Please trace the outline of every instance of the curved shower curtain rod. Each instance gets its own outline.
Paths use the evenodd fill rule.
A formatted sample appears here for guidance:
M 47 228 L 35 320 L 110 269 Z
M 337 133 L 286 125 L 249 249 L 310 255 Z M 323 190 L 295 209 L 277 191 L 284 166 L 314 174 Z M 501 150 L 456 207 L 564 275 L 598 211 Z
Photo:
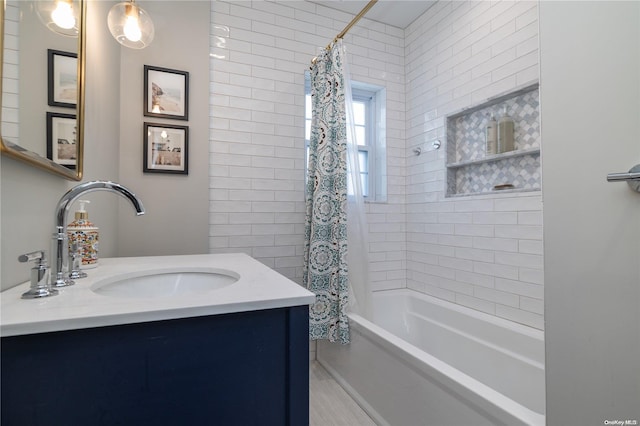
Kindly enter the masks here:
M 370 0 L 367 4 L 332 41 L 326 46 L 325 50 L 329 50 L 331 48 L 332 44 L 336 43 L 340 39 L 342 39 L 351 28 L 370 10 L 378 0 Z M 313 65 L 317 61 L 317 57 L 314 57 L 311 61 Z

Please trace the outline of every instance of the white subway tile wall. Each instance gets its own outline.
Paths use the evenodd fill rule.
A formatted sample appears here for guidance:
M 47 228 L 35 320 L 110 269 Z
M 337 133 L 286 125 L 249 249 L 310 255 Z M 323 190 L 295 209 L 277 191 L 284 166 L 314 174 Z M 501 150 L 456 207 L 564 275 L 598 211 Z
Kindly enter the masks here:
M 19 141 L 19 37 L 18 39 L 19 30 L 20 12 L 18 4 L 7 4 L 5 10 L 4 37 L 4 46 L 2 92 L 2 124 L 1 135 L 6 138 L 15 142 Z
M 540 329 L 543 329 L 543 290 L 542 205 L 540 192 L 486 195 L 452 199 L 445 199 L 445 147 L 419 156 L 411 155 L 414 148 L 428 146 L 434 138 L 444 140 L 446 115 L 537 80 L 538 67 L 537 3 L 525 1 L 500 1 L 496 2 L 439 2 L 405 29 L 406 43 L 405 48 L 407 132 L 407 287 Z
M 304 136 L 304 72 L 309 68 L 311 59 L 352 19 L 351 15 L 308 2 L 270 2 L 216 1 L 212 3 L 210 101 L 211 105 L 210 176 L 210 252 L 244 251 L 296 282 L 301 282 L 304 226 L 304 181 L 305 159 Z M 404 57 L 404 34 L 402 30 L 365 19 L 362 24 L 352 30 L 345 40 L 353 80 L 387 87 L 387 136 L 389 187 L 389 203 L 368 205 L 372 248 L 372 269 L 375 288 L 404 287 L 406 271 L 404 234 L 406 226 L 404 199 L 405 182 Z
M 305 145 L 304 130 L 304 74 L 313 58 L 352 19 L 351 15 L 308 2 L 212 1 L 211 22 L 210 111 L 210 252 L 245 252 L 300 284 L 302 277 L 305 211 L 304 198 Z M 400 288 L 406 286 L 405 193 L 404 31 L 365 19 L 345 37 L 352 80 L 386 87 L 387 111 L 388 202 L 384 204 L 369 204 L 372 278 L 373 289 Z
M 388 191 L 387 203 L 367 203 L 372 289 L 379 290 L 407 287 L 537 328 L 542 328 L 542 251 L 541 197 L 539 192 L 474 196 L 456 200 L 445 199 L 444 148 L 431 150 L 431 141 L 444 138 L 445 115 L 537 79 L 537 19 L 536 2 L 439 2 L 405 30 L 364 19 L 345 36 L 352 80 L 387 87 L 386 119 Z M 210 116 L 210 252 L 245 252 L 293 280 L 301 283 L 304 227 L 304 73 L 313 57 L 352 19 L 351 15 L 305 1 L 262 2 L 213 1 L 211 19 Z M 412 149 L 422 147 L 422 155 L 414 156 Z

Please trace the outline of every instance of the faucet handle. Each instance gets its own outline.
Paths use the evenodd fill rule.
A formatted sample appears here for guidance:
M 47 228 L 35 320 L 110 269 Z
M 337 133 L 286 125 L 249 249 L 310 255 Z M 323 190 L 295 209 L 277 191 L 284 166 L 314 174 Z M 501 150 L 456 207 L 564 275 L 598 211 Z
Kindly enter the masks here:
M 79 251 L 79 245 L 77 241 L 71 242 L 71 247 L 70 251 L 69 256 L 71 260 L 71 270 L 69 273 L 69 279 L 73 280 L 74 279 L 79 279 L 87 277 L 86 273 L 81 271 L 80 268 L 82 257 L 81 253 Z
M 31 270 L 31 285 L 29 291 L 22 294 L 22 298 L 27 299 L 38 298 L 56 295 L 58 291 L 51 288 L 50 279 L 50 272 L 48 264 L 47 266 L 46 252 L 43 250 L 33 252 L 21 255 L 17 258 L 20 263 L 35 262 L 35 266 Z
M 32 261 L 38 261 L 37 265 L 44 264 L 46 264 L 46 252 L 43 250 L 38 250 L 40 251 L 35 251 L 30 253 L 24 254 L 19 256 L 18 259 L 19 262 L 24 263 Z

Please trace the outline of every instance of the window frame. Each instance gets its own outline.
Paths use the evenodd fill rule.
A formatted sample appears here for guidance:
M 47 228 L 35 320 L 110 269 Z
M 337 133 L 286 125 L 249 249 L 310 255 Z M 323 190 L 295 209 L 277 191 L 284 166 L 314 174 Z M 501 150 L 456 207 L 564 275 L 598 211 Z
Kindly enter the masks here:
M 365 145 L 358 145 L 358 152 L 366 152 L 368 165 L 367 176 L 367 195 L 363 195 L 363 199 L 368 202 L 386 202 L 386 158 L 381 160 L 378 156 L 386 154 L 386 144 L 384 140 L 386 124 L 384 123 L 385 117 L 385 106 L 381 103 L 386 101 L 385 88 L 370 85 L 351 80 L 352 101 L 365 103 Z M 310 141 L 307 137 L 307 124 L 311 122 L 311 117 L 306 117 L 307 101 L 310 97 L 311 88 L 309 72 L 305 72 L 305 151 L 306 155 L 305 168 L 308 169 L 308 154 Z M 383 166 L 381 171 L 379 164 Z
M 366 171 L 367 177 L 367 195 L 363 195 L 364 200 L 375 199 L 376 189 L 376 146 L 375 142 L 376 138 L 375 113 L 376 93 L 371 91 L 362 89 L 357 87 L 357 83 L 352 82 L 352 101 L 363 103 L 365 107 L 365 145 L 357 145 L 358 152 L 367 152 L 367 162 L 368 170 Z M 362 170 L 360 172 L 362 177 Z

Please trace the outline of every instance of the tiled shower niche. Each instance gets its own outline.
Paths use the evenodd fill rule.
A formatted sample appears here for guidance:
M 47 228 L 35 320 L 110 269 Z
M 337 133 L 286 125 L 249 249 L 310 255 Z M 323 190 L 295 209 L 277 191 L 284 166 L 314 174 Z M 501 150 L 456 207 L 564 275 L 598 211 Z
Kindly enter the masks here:
M 447 197 L 504 192 L 514 192 L 539 190 L 541 186 L 540 153 L 539 97 L 538 84 L 536 83 L 491 99 L 483 103 L 447 117 L 446 122 L 447 130 Z M 508 114 L 514 121 L 514 150 L 500 154 L 485 155 L 485 128 L 491 116 L 499 120 L 506 105 Z M 513 188 L 499 190 L 494 188 L 501 185 L 513 185 Z

